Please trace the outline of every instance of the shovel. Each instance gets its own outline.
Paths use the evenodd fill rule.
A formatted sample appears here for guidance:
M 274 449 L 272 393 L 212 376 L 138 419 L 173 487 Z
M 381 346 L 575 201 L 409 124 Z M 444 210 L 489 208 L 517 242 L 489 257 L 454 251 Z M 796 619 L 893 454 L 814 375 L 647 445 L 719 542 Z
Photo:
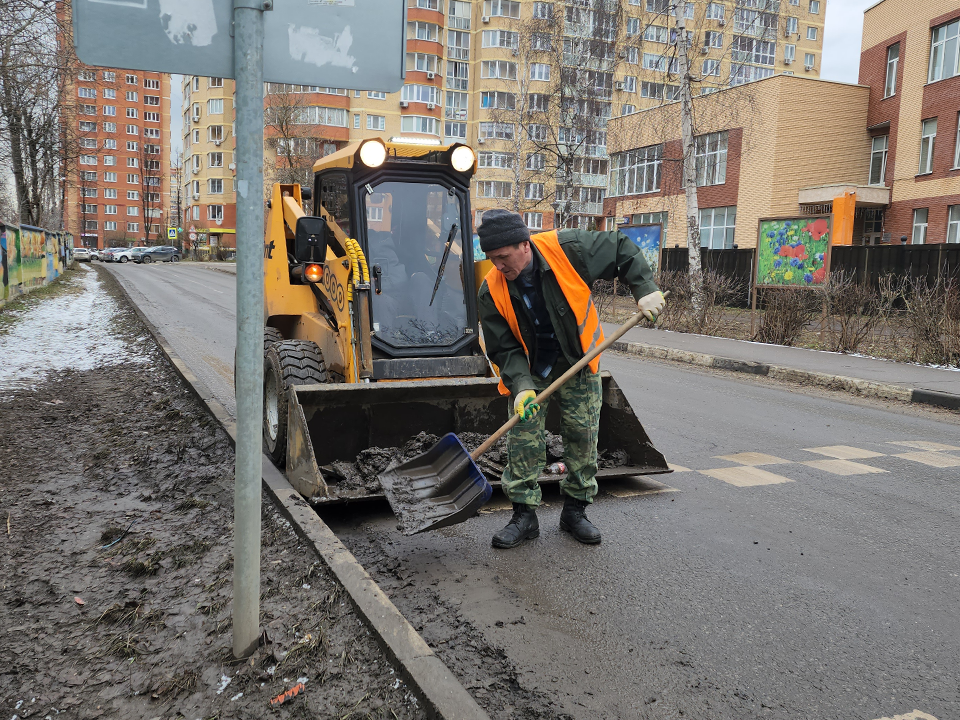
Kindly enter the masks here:
M 379 478 L 387 500 L 400 521 L 399 526 L 403 535 L 412 535 L 462 522 L 477 513 L 492 495 L 492 487 L 476 464 L 477 460 L 520 421 L 520 415 L 514 414 L 511 418 L 471 453 L 453 432 L 446 434 L 428 451 L 382 473 Z M 595 348 L 583 357 L 537 396 L 533 402 L 540 404 L 641 320 L 644 316 L 638 312 Z

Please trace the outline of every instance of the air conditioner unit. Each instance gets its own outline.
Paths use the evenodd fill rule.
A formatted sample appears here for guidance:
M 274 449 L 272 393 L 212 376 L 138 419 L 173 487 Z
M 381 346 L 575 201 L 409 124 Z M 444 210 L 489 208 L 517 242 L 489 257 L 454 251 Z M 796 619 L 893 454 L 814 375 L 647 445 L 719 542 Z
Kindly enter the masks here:
M 219 146 L 221 145 L 223 141 L 221 140 L 215 140 L 214 142 L 215 146 Z
M 192 196 L 194 200 L 199 200 L 200 198 L 200 194 L 198 193 L 193 193 L 193 196 Z
M 483 23 L 489 23 L 490 21 L 490 17 L 488 16 L 483 16 L 482 15 L 481 20 Z
M 787 65 L 789 65 L 793 63 L 793 59 L 789 58 L 785 58 L 784 60 L 784 64 Z
M 700 52 L 705 55 L 709 53 L 709 46 L 704 45 L 703 47 L 702 45 Z
M 814 65 L 810 64 L 806 64 L 805 63 L 804 68 L 806 71 L 810 71 L 814 69 Z
M 428 72 L 427 71 L 426 76 L 428 80 L 433 80 L 435 77 L 435 73 L 433 72 Z
M 516 57 L 519 56 L 519 52 L 518 48 L 514 47 L 511 51 L 512 52 L 512 56 Z
M 626 50 L 620 50 L 618 53 L 618 57 L 622 59 L 626 59 L 627 54 Z
M 198 114 L 192 116 L 192 121 L 195 122 L 199 122 L 200 118 L 200 115 Z
M 484 144 L 485 142 L 485 138 L 483 137 L 478 137 L 478 141 L 477 139 L 478 144 Z
M 726 25 L 726 22 L 724 18 L 720 18 L 719 20 L 718 18 L 718 25 L 721 26 L 721 27 Z
M 400 105 L 401 108 L 405 108 L 409 107 L 409 103 L 406 101 L 400 101 L 399 105 Z
M 428 110 L 432 110 L 435 108 L 435 104 L 433 103 L 427 103 L 427 108 Z
M 789 38 L 790 38 L 792 34 L 790 30 L 786 27 L 784 29 L 784 37 Z
M 615 88 L 618 90 L 623 90 L 625 86 L 625 83 L 621 81 L 617 81 L 616 83 L 615 81 Z
M 236 169 L 236 164 L 234 163 L 229 163 L 228 165 L 228 169 L 232 171 Z

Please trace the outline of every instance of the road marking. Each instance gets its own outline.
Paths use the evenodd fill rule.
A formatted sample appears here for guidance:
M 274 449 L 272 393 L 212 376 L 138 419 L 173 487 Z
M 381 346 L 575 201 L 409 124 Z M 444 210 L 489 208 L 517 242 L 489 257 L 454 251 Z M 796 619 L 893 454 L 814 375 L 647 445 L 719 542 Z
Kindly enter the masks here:
M 778 457 L 762 453 L 754 452 L 745 452 L 737 454 L 718 456 L 713 456 L 717 459 L 721 459 L 747 466 L 754 466 L 774 464 L 790 464 L 792 461 L 782 459 Z
M 888 441 L 887 444 L 891 444 L 928 451 L 951 450 L 960 450 L 960 447 L 935 442 L 923 441 Z
M 960 457 L 958 457 L 941 452 L 929 451 L 931 452 L 921 452 L 898 454 L 895 457 L 917 462 L 930 466 L 938 468 L 944 468 L 960 466 Z
M 888 471 L 881 469 L 843 459 L 833 459 L 831 460 L 821 460 L 805 461 L 801 464 L 808 466 L 833 474 L 841 476 L 845 476 L 874 473 L 884 473 Z
M 813 448 L 806 448 L 807 451 L 816 453 L 843 460 L 865 459 L 875 457 L 883 457 L 885 454 L 862 449 L 852 446 L 836 445 Z
M 896 715 L 892 717 L 884 717 L 876 720 L 937 720 L 937 718 L 931 715 L 915 709 L 913 712 L 901 715 Z
M 794 482 L 790 479 L 767 471 L 757 467 L 749 466 L 740 466 L 742 467 L 724 468 L 698 471 L 701 473 L 739 487 L 747 487 Z
M 668 467 L 674 472 L 689 472 L 690 470 L 689 468 L 682 466 L 673 464 L 668 462 Z
M 679 492 L 679 490 L 647 477 L 631 477 L 606 480 L 601 480 L 600 489 L 604 492 L 618 498 L 622 498 L 652 495 L 674 492 Z

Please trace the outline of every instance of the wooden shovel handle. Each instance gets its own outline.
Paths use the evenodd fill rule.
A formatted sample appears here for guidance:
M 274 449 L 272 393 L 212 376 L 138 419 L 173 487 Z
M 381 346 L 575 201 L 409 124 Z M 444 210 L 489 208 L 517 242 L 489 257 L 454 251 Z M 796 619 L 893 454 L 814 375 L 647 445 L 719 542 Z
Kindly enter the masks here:
M 644 317 L 642 313 L 638 312 L 617 329 L 610 337 L 605 339 L 601 344 L 588 353 L 538 395 L 533 402 L 540 403 L 548 398 L 574 375 L 636 325 Z M 476 461 L 505 434 L 519 422 L 521 415 L 513 414 L 511 418 L 471 453 L 471 458 Z

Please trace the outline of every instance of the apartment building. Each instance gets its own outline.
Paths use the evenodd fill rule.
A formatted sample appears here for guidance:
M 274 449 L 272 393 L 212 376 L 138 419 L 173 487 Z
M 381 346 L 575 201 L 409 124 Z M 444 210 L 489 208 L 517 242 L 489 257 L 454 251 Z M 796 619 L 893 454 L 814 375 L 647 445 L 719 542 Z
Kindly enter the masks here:
M 781 74 L 757 82 L 694 98 L 696 166 L 701 246 L 712 249 L 756 247 L 759 219 L 829 213 L 834 198 L 855 195 L 855 223 L 849 241 L 873 233 L 889 199 L 889 190 L 866 183 L 870 162 L 870 148 L 866 130 L 870 93 L 869 87 Z M 605 207 L 610 229 L 620 224 L 660 223 L 663 227 L 666 245 L 686 245 L 687 228 L 685 188 L 682 183 L 682 148 L 679 103 L 646 110 L 611 122 L 611 166 L 609 193 Z
M 266 176 L 301 178 L 309 161 L 351 142 L 373 136 L 411 138 L 419 142 L 466 143 L 478 150 L 478 166 L 472 194 L 476 222 L 486 209 L 505 206 L 522 213 L 533 230 L 563 225 L 594 226 L 602 218 L 609 166 L 606 135 L 607 120 L 674 101 L 679 93 L 676 19 L 669 14 L 670 0 L 572 0 L 567 3 L 508 0 L 408 0 L 405 86 L 397 94 L 269 83 L 266 90 Z M 820 68 L 826 0 L 700 0 L 682 3 L 696 92 L 705 94 L 782 73 L 817 78 Z M 202 199 L 205 177 L 193 176 Z M 206 78 L 187 80 L 202 89 Z M 224 91 L 232 93 L 232 84 L 224 80 Z M 203 220 L 203 203 L 195 212 Z
M 113 244 L 157 244 L 163 242 L 165 221 L 169 209 L 170 123 L 170 80 L 167 74 L 79 66 L 68 83 L 67 94 L 76 100 L 64 107 L 64 130 L 68 146 L 76 148 L 76 156 L 66 164 L 64 194 L 64 226 L 84 247 L 101 248 Z
M 230 79 L 193 76 L 183 76 L 183 156 L 180 176 L 183 183 L 181 197 L 181 226 L 184 230 L 185 241 L 189 246 L 206 245 L 213 247 L 236 247 L 236 200 L 235 191 L 234 82 Z
M 871 154 L 869 184 L 890 189 L 891 197 L 883 219 L 883 233 L 895 243 L 906 237 L 911 244 L 960 242 L 960 91 L 960 61 L 957 56 L 960 31 L 960 8 L 955 0 L 930 0 L 921 4 L 901 0 L 882 0 L 865 12 L 859 82 L 871 86 L 867 125 Z

